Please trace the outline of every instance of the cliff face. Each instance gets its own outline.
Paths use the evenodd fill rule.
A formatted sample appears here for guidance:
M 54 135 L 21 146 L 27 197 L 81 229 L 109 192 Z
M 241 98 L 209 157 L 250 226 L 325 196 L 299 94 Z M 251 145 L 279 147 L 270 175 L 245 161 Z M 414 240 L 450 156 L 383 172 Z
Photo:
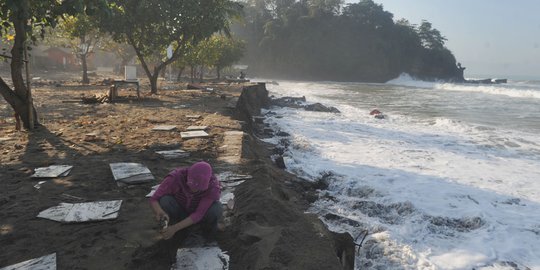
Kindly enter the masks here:
M 364 0 L 357 3 L 348 3 L 343 5 L 338 1 L 331 2 L 336 6 L 328 3 L 318 7 L 307 1 L 292 0 L 281 3 L 274 9 L 267 5 L 245 5 L 246 16 L 244 23 L 234 25 L 233 30 L 237 37 L 246 41 L 246 52 L 242 63 L 249 65 L 248 74 L 262 77 L 307 80 L 353 81 L 366 82 L 385 82 L 404 73 L 431 80 L 460 80 L 454 56 L 445 46 L 446 38 L 426 20 L 417 25 L 403 19 L 395 20 L 394 15 L 372 0 Z
M 235 190 L 235 215 L 233 220 L 230 238 L 235 240 L 229 242 L 225 248 L 231 252 L 231 269 L 250 266 L 242 269 L 353 269 L 354 259 L 354 247 L 351 236 L 339 236 L 329 231 L 321 221 L 315 216 L 304 212 L 308 204 L 304 197 L 307 193 L 314 193 L 315 189 L 293 175 L 276 167 L 270 158 L 269 146 L 258 140 L 253 136 L 247 135 L 244 140 L 242 157 L 249 161 L 245 168 L 253 173 L 253 179 L 242 184 Z M 245 86 L 236 106 L 236 117 L 246 122 L 248 126 L 248 133 L 256 131 L 257 127 L 252 121 L 252 117 L 260 114 L 261 108 L 268 106 L 270 100 L 264 84 Z
M 407 73 L 416 78 L 428 81 L 440 80 L 454 82 L 464 82 L 463 70 L 456 62 L 454 55 L 449 50 L 445 49 L 444 50 L 434 51 L 426 50 L 413 61 L 403 69 L 402 73 Z
M 397 77 L 404 72 L 420 79 L 430 81 L 438 80 L 449 81 L 464 81 L 463 74 L 459 67 L 453 54 L 447 49 L 437 51 L 424 49 L 419 49 L 413 54 L 406 57 L 398 56 L 403 53 L 397 50 L 382 54 L 358 53 L 351 55 L 349 59 L 340 59 L 348 57 L 336 56 L 337 58 L 328 59 L 332 53 L 324 51 L 293 61 L 280 64 L 267 60 L 258 60 L 250 64 L 249 75 L 270 78 L 296 80 L 327 81 L 339 81 L 383 83 Z

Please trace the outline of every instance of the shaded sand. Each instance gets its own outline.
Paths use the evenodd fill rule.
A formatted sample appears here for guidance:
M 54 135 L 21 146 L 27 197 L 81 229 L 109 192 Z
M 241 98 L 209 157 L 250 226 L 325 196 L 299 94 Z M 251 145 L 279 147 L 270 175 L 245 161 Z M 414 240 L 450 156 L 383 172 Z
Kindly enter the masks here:
M 241 92 L 241 86 L 222 86 L 219 91 L 182 90 L 186 85 L 166 85 L 159 95 L 136 98 L 135 91 L 121 90 L 119 102 L 112 104 L 78 104 L 79 96 L 104 93 L 108 86 L 43 86 L 34 88 L 34 97 L 42 126 L 32 133 L 15 131 L 10 109 L 4 100 L 0 100 L 0 138 L 10 138 L 0 142 L 0 244 L 0 268 L 56 251 L 58 269 L 169 269 L 186 234 L 178 234 L 169 241 L 161 240 L 158 227 L 145 196 L 170 170 L 204 159 L 216 165 L 216 174 L 227 170 L 227 164 L 217 162 L 225 132 L 242 130 L 240 123 L 234 118 L 237 112 L 228 107 Z M 302 184 L 296 184 L 298 179 L 274 167 L 264 146 L 248 133 L 245 140 L 242 156 L 243 163 L 236 173 L 250 174 L 254 177 L 236 187 L 235 207 L 230 226 L 217 236 L 218 245 L 230 255 L 230 269 L 341 269 L 333 237 L 316 217 L 302 214 L 307 204 L 302 193 L 313 188 Z M 101 200 L 124 200 L 117 219 L 81 224 L 66 225 L 36 217 L 39 212 L 62 202 L 73 203 Z M 115 162 L 133 162 L 146 164 L 157 181 L 121 188 L 116 186 L 108 164 Z M 39 180 L 30 178 L 34 168 L 67 163 L 74 166 L 69 176 L 45 181 L 39 190 L 33 187 Z M 180 131 L 194 125 L 208 127 L 209 137 L 184 140 L 180 137 Z M 154 151 L 182 149 L 191 153 L 189 157 L 171 160 L 161 158 Z M 151 132 L 155 125 L 175 125 L 179 129 L 169 132 Z M 190 120 L 186 115 L 202 115 L 197 120 Z M 83 140 L 88 133 L 96 134 L 90 140 Z M 142 93 L 148 93 L 143 86 Z

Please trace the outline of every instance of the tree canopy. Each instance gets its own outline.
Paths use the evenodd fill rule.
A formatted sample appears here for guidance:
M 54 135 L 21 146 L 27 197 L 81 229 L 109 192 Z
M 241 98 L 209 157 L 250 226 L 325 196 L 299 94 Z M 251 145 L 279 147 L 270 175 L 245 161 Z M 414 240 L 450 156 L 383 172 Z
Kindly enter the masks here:
M 32 41 L 36 41 L 39 36 L 44 37 L 46 27 L 55 27 L 61 15 L 73 15 L 82 13 L 93 14 L 99 11 L 107 10 L 106 0 L 71 0 L 67 1 L 47 0 L 4 0 L 0 2 L 0 34 L 4 37 L 9 36 L 12 41 L 10 61 L 13 89 L 0 76 L 0 93 L 22 120 L 25 127 L 31 129 L 37 121 L 36 113 L 34 108 L 29 90 L 25 84 L 22 71 L 25 49 Z
M 406 72 L 414 76 L 426 79 L 462 80 L 453 55 L 443 44 L 446 40 L 438 30 L 432 27 L 431 23 L 424 20 L 420 26 L 414 25 L 405 20 L 394 21 L 393 14 L 385 10 L 382 5 L 368 0 L 343 5 L 341 1 L 319 0 L 247 0 L 245 7 L 246 16 L 244 25 L 237 24 L 233 28 L 238 37 L 247 40 L 247 52 L 244 60 L 250 67 L 251 72 L 266 76 L 270 76 L 300 79 L 358 81 L 383 82 L 396 77 L 401 73 Z
M 125 41 L 133 47 L 140 62 L 151 83 L 151 93 L 157 93 L 157 79 L 161 70 L 181 56 L 181 52 L 190 42 L 195 44 L 218 31 L 228 31 L 230 19 L 240 14 L 242 8 L 238 3 L 228 0 L 162 0 L 158 1 L 152 0 L 111 0 L 111 15 L 106 19 L 101 20 L 100 27 L 111 34 L 118 41 Z M 165 54 L 166 50 L 169 45 L 173 46 L 172 58 L 167 58 Z M 154 59 L 153 63 L 148 63 L 150 58 Z
M 241 59 L 244 53 L 245 43 L 241 40 L 230 38 L 226 36 L 222 35 L 215 35 L 206 40 L 208 44 L 203 52 L 209 55 L 210 57 L 208 64 L 209 66 L 213 66 L 216 70 L 217 75 L 219 80 L 222 69 L 231 65 Z

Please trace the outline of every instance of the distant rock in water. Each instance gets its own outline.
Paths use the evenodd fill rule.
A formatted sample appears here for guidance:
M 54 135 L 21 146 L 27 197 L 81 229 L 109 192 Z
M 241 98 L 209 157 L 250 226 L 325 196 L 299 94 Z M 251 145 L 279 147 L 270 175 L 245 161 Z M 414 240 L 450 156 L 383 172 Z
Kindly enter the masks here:
M 383 113 L 377 109 L 375 109 L 371 111 L 370 114 L 371 115 L 377 115 Z
M 275 106 L 284 107 L 299 108 L 303 108 L 307 111 L 329 112 L 336 113 L 341 113 L 338 109 L 334 107 L 329 107 L 325 106 L 320 103 L 316 103 L 307 105 L 302 104 L 306 102 L 306 98 L 304 97 L 284 97 L 271 100 L 271 104 Z
M 500 84 L 507 83 L 508 80 L 506 79 L 493 79 L 489 78 L 487 79 L 483 79 L 469 80 L 465 80 L 465 83 L 480 84 Z
M 307 111 L 312 111 L 325 112 L 340 113 L 340 112 L 337 108 L 333 107 L 327 107 L 323 105 L 320 103 L 316 103 L 312 104 L 304 106 L 304 109 Z
M 377 109 L 375 109 L 370 112 L 370 115 L 372 115 L 377 119 L 385 119 L 386 117 L 386 115 L 385 115 L 380 111 Z
M 302 108 L 303 107 L 302 103 L 306 102 L 306 100 L 305 96 L 301 97 L 285 97 L 274 99 L 271 102 L 272 105 L 282 107 Z

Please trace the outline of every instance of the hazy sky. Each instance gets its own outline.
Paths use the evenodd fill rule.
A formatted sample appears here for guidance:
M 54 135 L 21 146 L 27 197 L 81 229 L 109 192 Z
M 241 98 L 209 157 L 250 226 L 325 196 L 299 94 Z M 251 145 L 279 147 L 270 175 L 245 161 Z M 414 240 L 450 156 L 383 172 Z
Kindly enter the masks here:
M 466 67 L 465 76 L 471 77 L 476 75 L 485 76 L 500 76 L 534 78 L 540 79 L 540 0 L 381 0 L 373 0 L 376 2 L 382 4 L 386 10 L 394 14 L 394 19 L 404 18 L 415 24 L 419 24 L 422 19 L 426 19 L 448 39 L 446 45 L 454 54 L 459 62 Z M 347 0 L 348 3 L 359 2 Z

